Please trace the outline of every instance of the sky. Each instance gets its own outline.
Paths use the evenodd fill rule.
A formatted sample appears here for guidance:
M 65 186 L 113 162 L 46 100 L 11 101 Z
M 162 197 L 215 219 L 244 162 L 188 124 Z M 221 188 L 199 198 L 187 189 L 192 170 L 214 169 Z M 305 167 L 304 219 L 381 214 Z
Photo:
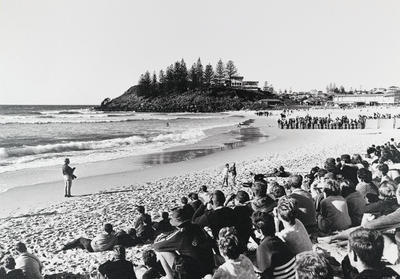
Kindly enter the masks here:
M 147 70 L 156 72 L 183 58 L 189 67 L 200 57 L 204 65 L 210 63 L 214 66 L 219 59 L 234 61 L 240 73 L 247 80 L 259 80 L 261 87 L 266 80 L 277 89 L 308 90 L 315 89 L 324 90 L 330 82 L 347 87 L 367 89 L 395 85 L 400 86 L 400 1 L 396 0 L 301 0 L 286 1 L 258 0 L 237 1 L 231 0 L 162 0 L 158 1 L 110 0 L 0 0 L 0 104 L 98 104 L 106 97 L 115 98 L 137 83 L 141 73 Z

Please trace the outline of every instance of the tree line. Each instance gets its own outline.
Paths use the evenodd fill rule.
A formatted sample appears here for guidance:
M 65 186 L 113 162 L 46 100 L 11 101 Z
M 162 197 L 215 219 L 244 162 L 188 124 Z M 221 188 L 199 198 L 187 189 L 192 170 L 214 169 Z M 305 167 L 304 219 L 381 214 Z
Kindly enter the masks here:
M 200 57 L 198 60 L 188 69 L 184 60 L 177 61 L 169 66 L 164 70 L 160 70 L 158 76 L 155 71 L 152 74 L 148 71 L 141 75 L 138 84 L 138 95 L 145 96 L 158 96 L 173 93 L 181 93 L 188 90 L 205 89 L 214 86 L 218 86 L 225 85 L 225 81 L 230 79 L 239 73 L 233 61 L 229 60 L 226 64 L 220 59 L 216 64 L 215 71 L 211 64 L 207 64 L 204 69 Z

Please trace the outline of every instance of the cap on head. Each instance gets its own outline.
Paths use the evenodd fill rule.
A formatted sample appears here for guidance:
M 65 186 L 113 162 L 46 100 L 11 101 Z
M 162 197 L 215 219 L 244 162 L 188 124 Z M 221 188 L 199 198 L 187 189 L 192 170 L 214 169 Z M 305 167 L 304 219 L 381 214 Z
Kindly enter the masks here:
M 69 163 L 70 162 L 69 158 L 65 158 L 64 162 L 67 163 Z
M 341 160 L 345 162 L 346 163 L 351 163 L 351 158 L 349 154 L 345 154 L 341 155 Z
M 107 233 L 111 233 L 113 230 L 113 226 L 109 223 L 108 223 L 104 225 L 104 229 Z

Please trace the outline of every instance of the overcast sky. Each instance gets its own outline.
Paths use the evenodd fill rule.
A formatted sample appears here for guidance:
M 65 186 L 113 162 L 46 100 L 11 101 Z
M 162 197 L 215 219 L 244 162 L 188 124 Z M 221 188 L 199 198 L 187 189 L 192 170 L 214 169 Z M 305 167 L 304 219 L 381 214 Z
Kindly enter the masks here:
M 240 72 L 248 80 L 259 80 L 261 85 L 266 81 L 272 83 L 276 89 L 289 89 L 298 90 L 323 89 L 331 82 L 348 87 L 364 88 L 383 87 L 400 84 L 400 1 L 336 0 L 251 1 L 213 0 L 192 1 L 186 0 L 134 1 L 128 0 L 0 0 L 0 104 L 98 104 L 106 97 L 116 97 L 138 81 L 139 75 L 146 70 L 157 71 L 184 57 L 188 67 L 200 56 L 204 65 L 211 62 L 214 66 L 218 59 L 234 61 Z

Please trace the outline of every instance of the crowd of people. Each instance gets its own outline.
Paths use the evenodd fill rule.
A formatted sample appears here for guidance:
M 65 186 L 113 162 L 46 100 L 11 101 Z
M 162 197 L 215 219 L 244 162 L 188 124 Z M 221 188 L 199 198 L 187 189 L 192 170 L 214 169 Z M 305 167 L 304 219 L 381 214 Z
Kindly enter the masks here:
M 114 258 L 98 266 L 98 278 L 118 279 L 137 278 L 137 272 L 132 262 L 126 259 L 126 249 L 137 245 L 152 244 L 142 255 L 141 278 L 147 279 L 166 278 L 170 279 L 231 278 L 296 278 L 300 279 L 353 278 L 400 278 L 396 272 L 395 264 L 400 263 L 400 171 L 395 167 L 400 161 L 400 152 L 394 138 L 382 145 L 373 145 L 368 148 L 365 156 L 343 154 L 336 158 L 327 158 L 323 167 L 314 167 L 305 175 L 287 173 L 283 167 L 272 174 L 252 174 L 252 181 L 239 185 L 234 184 L 236 192 L 229 194 L 220 190 L 209 191 L 205 184 L 199 190 L 181 198 L 181 205 L 168 212 L 163 212 L 161 221 L 154 222 L 143 205 L 136 206 L 136 217 L 132 228 L 126 232 L 122 230 L 116 231 L 112 224 L 105 224 L 103 231 L 92 239 L 79 237 L 63 245 L 57 253 L 72 249 L 83 249 L 89 253 L 114 250 Z M 42 273 L 43 266 L 38 257 L 30 253 L 24 243 L 19 242 L 12 253 L 3 259 L 0 271 L 0 278 L 43 278 Z M 348 251 L 341 263 L 325 252 L 313 249 L 318 242 L 330 245 L 335 241 L 348 243 Z M 233 168 L 226 164 L 222 190 L 228 189 L 225 184 Z M 269 180 L 270 176 L 283 177 L 285 183 Z M 397 253 L 385 253 L 389 250 Z M 234 166 L 235 179 L 237 170 Z
M 298 117 L 289 118 L 285 116 L 278 119 L 278 124 L 279 128 L 284 129 L 365 129 L 365 116 L 360 116 L 354 119 L 349 118 L 345 115 L 340 117 L 332 118 L 330 116 L 324 117 L 320 117 L 307 115 L 303 117 L 297 116 Z

